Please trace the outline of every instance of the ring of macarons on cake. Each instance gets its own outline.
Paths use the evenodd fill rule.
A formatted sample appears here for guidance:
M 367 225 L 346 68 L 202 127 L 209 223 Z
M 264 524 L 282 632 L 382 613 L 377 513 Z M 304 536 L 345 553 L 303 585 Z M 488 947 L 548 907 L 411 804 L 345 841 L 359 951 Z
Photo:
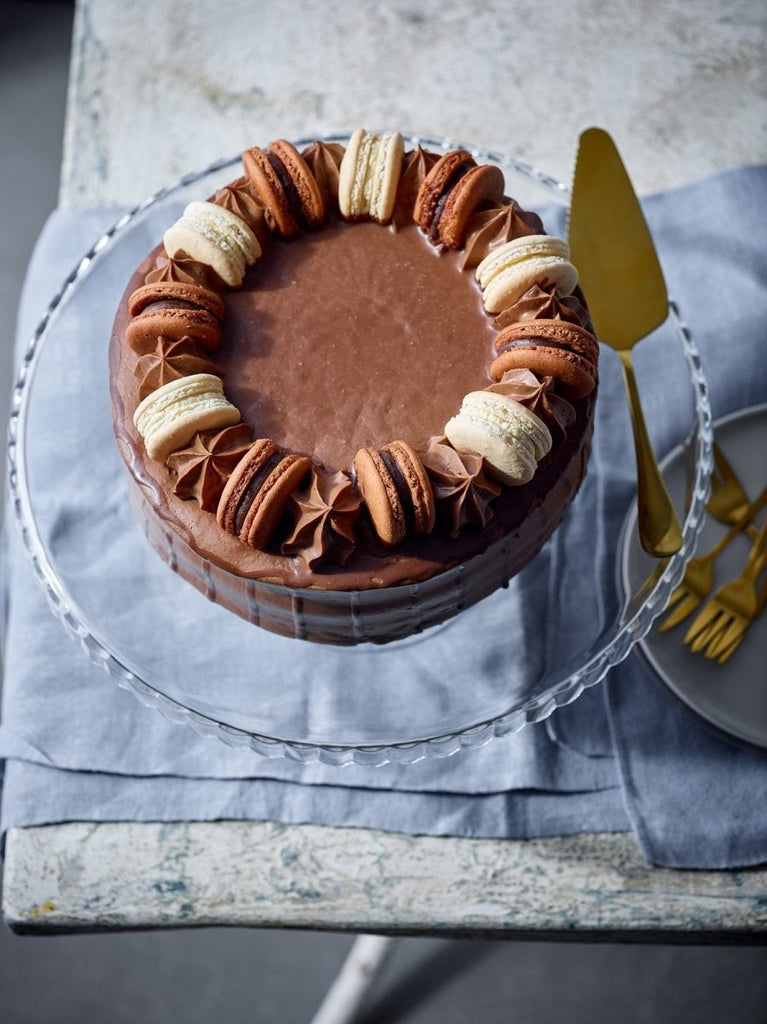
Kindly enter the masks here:
M 501 545 L 501 568 L 485 559 L 482 584 L 418 622 L 355 635 L 294 633 L 341 643 L 399 637 L 461 609 L 498 586 L 530 561 L 559 522 L 586 472 L 598 375 L 598 346 L 565 241 L 546 235 L 538 217 L 506 197 L 504 173 L 460 147 L 440 154 L 406 144 L 399 132 L 376 134 L 360 129 L 345 144 L 317 142 L 301 151 L 284 139 L 244 151 L 241 176 L 208 198 L 189 202 L 133 276 L 120 306 L 110 347 L 110 375 L 115 434 L 133 483 L 131 498 L 156 549 L 201 590 L 253 620 L 253 593 L 243 602 L 210 584 L 210 564 L 231 578 L 302 590 L 358 593 L 424 583 Z M 361 279 L 352 321 L 372 353 L 350 344 L 333 303 L 343 304 L 341 279 L 350 265 Z M 322 296 L 299 291 L 301 273 L 317 274 L 308 285 Z M 174 545 L 189 555 L 187 570 L 180 564 Z M 367 382 L 354 372 L 368 357 Z

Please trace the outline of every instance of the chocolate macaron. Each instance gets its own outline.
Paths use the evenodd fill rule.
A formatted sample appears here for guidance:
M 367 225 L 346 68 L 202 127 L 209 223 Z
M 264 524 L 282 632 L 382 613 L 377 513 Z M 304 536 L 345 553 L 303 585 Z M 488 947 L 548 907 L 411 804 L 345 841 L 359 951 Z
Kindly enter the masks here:
M 243 152 L 243 164 L 246 175 L 257 197 L 263 206 L 267 223 L 271 230 L 286 238 L 294 237 L 302 230 L 318 227 L 325 220 L 325 205 L 317 182 L 306 161 L 296 148 L 286 140 L 275 140 L 265 151 L 256 146 Z
M 232 472 L 221 495 L 217 510 L 217 520 L 220 526 L 251 547 L 261 550 L 266 547 L 283 514 L 290 496 L 300 485 L 310 468 L 310 457 L 287 452 L 269 439 L 257 439 Z
M 219 295 L 196 284 L 169 281 L 142 285 L 131 294 L 129 304 L 130 321 L 126 329 L 126 338 L 131 348 L 140 354 L 154 350 L 159 336 L 175 340 L 190 336 L 208 350 L 219 347 L 221 336 L 221 323 L 225 315 L 225 306 Z
M 499 333 L 495 345 L 498 354 L 491 364 L 490 373 L 497 382 L 507 370 L 525 368 L 543 376 L 552 376 L 557 380 L 561 394 L 570 400 L 576 401 L 587 396 L 596 387 L 599 347 L 596 338 L 580 325 L 553 319 L 538 319 L 511 324 Z
M 379 449 L 362 447 L 355 456 L 354 465 L 357 486 L 367 506 L 376 533 L 383 544 L 389 547 L 398 544 L 410 534 L 421 536 L 431 533 L 435 525 L 436 507 L 429 477 L 419 457 L 409 444 L 403 441 L 394 441 Z
M 472 215 L 483 203 L 501 201 L 505 185 L 502 170 L 492 165 L 478 165 L 468 151 L 460 149 L 449 152 L 441 157 L 425 177 L 417 193 L 413 217 L 434 244 L 442 244 L 452 249 L 458 249 L 462 246 L 468 221 Z

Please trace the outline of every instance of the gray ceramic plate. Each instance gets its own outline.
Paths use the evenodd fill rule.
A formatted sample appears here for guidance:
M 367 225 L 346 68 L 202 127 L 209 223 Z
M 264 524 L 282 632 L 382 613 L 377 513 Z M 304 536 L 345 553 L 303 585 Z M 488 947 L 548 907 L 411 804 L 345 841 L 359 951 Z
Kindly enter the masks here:
M 767 613 L 752 625 L 740 647 L 728 661 L 722 665 L 690 652 L 682 641 L 692 617 L 664 634 L 658 628 L 665 616 L 661 614 L 652 630 L 639 643 L 639 649 L 659 678 L 680 701 L 710 725 L 741 741 L 767 748 L 767 617 Z M 767 483 L 767 405 L 760 405 L 725 417 L 714 425 L 717 440 L 753 501 Z M 632 592 L 647 578 L 649 561 L 636 540 L 636 509 L 634 505 L 625 528 L 622 567 L 624 585 Z M 734 539 L 715 564 L 715 587 L 727 582 L 741 571 L 750 549 L 750 540 L 744 536 Z M 683 495 L 687 480 L 687 460 L 684 448 L 679 448 L 671 453 L 661 466 L 672 496 Z M 704 554 L 727 529 L 709 516 L 704 524 L 695 554 Z

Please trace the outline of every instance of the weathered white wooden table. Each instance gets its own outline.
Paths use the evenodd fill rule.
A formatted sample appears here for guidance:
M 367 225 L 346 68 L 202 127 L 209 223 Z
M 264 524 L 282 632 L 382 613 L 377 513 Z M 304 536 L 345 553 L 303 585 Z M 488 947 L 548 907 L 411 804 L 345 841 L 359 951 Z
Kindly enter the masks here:
M 241 822 L 155 824 L 73 824 L 10 830 L 6 852 L 4 913 L 16 931 L 37 932 L 228 925 L 509 938 L 570 938 L 624 941 L 718 942 L 761 941 L 767 932 L 767 869 L 732 872 L 682 872 L 648 867 L 631 833 L 595 834 L 536 840 L 497 841 L 406 836 L 367 830 Z
M 413 4 L 296 1 L 288 7 L 277 0 L 173 4 L 147 0 L 80 0 L 76 17 L 61 193 L 63 206 L 131 205 L 181 173 L 257 141 L 366 126 L 388 126 L 470 140 L 504 151 L 568 181 L 578 131 L 596 122 L 617 136 L 636 185 L 642 192 L 673 187 L 724 169 L 765 159 L 765 16 L 750 0 L 603 5 L 600 0 L 471 3 L 464 0 L 414 0 Z M 243 822 L 164 824 L 72 824 L 9 830 L 4 871 L 4 915 L 17 931 L 42 932 L 224 924 L 443 935 L 685 941 L 764 941 L 767 931 L 767 871 L 691 872 L 660 870 L 646 865 L 631 834 L 595 834 L 542 840 L 500 841 L 412 837 L 371 831 Z

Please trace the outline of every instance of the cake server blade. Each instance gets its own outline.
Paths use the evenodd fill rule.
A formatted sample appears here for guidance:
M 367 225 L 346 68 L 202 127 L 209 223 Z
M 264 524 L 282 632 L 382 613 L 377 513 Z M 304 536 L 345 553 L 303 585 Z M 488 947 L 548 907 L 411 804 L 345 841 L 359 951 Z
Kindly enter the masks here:
M 641 207 L 615 144 L 606 131 L 591 127 L 580 135 L 568 217 L 568 241 L 598 338 L 619 353 L 629 401 L 637 461 L 638 530 L 643 549 L 655 557 L 668 557 L 682 547 L 682 534 L 674 507 L 662 477 L 646 429 L 630 353 L 633 346 L 667 319 L 668 299 L 664 277 Z

